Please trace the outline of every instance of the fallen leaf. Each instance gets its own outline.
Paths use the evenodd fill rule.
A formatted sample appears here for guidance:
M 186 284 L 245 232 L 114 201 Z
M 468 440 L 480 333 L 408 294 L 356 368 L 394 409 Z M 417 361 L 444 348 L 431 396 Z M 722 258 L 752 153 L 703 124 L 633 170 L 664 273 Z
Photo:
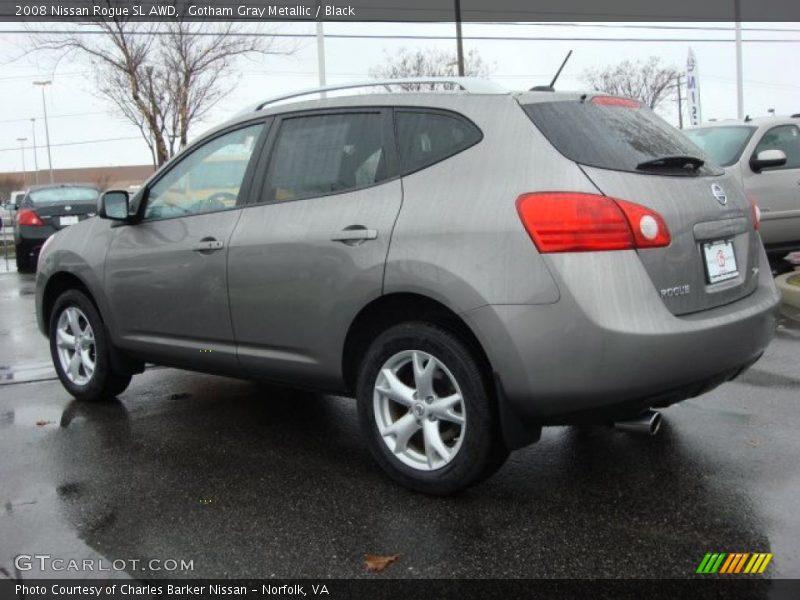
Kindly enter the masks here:
M 38 420 L 40 421 L 36 421 L 36 426 L 41 427 L 45 426 L 49 424 L 51 424 L 54 422 L 47 420 Z
M 365 562 L 367 569 L 374 572 L 381 572 L 391 563 L 399 559 L 400 555 L 396 554 L 394 555 L 385 556 L 375 555 L 366 555 Z

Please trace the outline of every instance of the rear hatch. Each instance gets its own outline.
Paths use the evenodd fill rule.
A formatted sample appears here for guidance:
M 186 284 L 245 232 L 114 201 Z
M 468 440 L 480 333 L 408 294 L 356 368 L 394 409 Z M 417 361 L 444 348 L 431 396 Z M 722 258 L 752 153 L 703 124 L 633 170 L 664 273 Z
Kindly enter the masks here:
M 606 96 L 580 96 L 549 99 L 541 94 L 519 96 L 522 107 L 537 127 L 560 153 L 577 163 L 601 194 L 641 205 L 659 214 L 668 228 L 671 239 L 669 246 L 636 250 L 658 293 L 669 310 L 678 315 L 701 311 L 735 301 L 751 293 L 756 288 L 759 241 L 753 222 L 753 210 L 739 183 L 709 159 L 681 133 L 636 101 Z
M 96 214 L 97 208 L 98 189 L 88 186 L 60 186 L 32 189 L 26 198 L 25 206 L 34 210 L 44 223 L 52 226 L 57 230 L 79 222 Z

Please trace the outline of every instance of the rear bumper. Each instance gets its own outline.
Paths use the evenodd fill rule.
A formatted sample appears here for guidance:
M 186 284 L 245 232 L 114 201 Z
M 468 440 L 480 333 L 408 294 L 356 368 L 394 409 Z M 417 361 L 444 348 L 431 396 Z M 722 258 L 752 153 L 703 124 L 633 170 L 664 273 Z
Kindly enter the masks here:
M 748 296 L 730 304 L 678 318 L 667 310 L 633 251 L 594 253 L 589 261 L 592 270 L 576 268 L 576 263 L 589 256 L 576 254 L 556 256 L 553 261 L 572 264 L 554 264 L 562 294 L 558 303 L 546 305 L 497 305 L 480 307 L 464 315 L 483 345 L 501 383 L 508 402 L 520 418 L 542 423 L 558 423 L 576 421 L 582 415 L 594 413 L 615 413 L 640 406 L 663 406 L 696 395 L 736 375 L 759 358 L 774 334 L 776 308 L 780 300 L 762 252 L 760 260 L 758 288 Z

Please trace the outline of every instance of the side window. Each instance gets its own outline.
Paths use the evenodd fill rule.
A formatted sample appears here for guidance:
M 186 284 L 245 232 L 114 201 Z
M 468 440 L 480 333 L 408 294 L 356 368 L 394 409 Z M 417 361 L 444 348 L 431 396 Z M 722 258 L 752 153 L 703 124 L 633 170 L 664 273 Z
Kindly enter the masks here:
M 267 175 L 267 185 L 263 193 L 262 201 L 279 202 L 324 195 L 367 187 L 389 178 L 384 136 L 384 116 L 380 113 L 346 113 L 330 115 L 317 115 L 288 118 L 282 121 L 273 148 Z
M 800 129 L 794 125 L 780 125 L 772 128 L 766 132 L 759 142 L 755 150 L 755 154 L 767 149 L 778 149 L 783 151 L 787 157 L 787 161 L 785 165 L 780 167 L 775 167 L 768 170 L 800 168 Z
M 220 211 L 235 206 L 248 164 L 264 125 L 258 124 L 228 133 L 214 139 L 195 150 L 173 167 L 148 190 L 144 219 L 156 219 Z
M 479 129 L 463 117 L 435 112 L 396 110 L 395 114 L 397 135 L 402 164 L 403 174 L 407 174 L 433 164 L 464 150 L 480 141 L 482 135 Z

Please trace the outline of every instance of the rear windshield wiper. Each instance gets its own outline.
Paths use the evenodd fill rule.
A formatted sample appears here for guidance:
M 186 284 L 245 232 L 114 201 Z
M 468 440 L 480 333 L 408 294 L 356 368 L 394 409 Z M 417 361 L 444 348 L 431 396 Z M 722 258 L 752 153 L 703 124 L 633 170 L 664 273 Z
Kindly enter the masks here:
M 636 167 L 637 170 L 674 169 L 685 169 L 694 171 L 705 164 L 704 160 L 698 157 L 686 155 L 671 155 L 653 159 L 639 163 Z

